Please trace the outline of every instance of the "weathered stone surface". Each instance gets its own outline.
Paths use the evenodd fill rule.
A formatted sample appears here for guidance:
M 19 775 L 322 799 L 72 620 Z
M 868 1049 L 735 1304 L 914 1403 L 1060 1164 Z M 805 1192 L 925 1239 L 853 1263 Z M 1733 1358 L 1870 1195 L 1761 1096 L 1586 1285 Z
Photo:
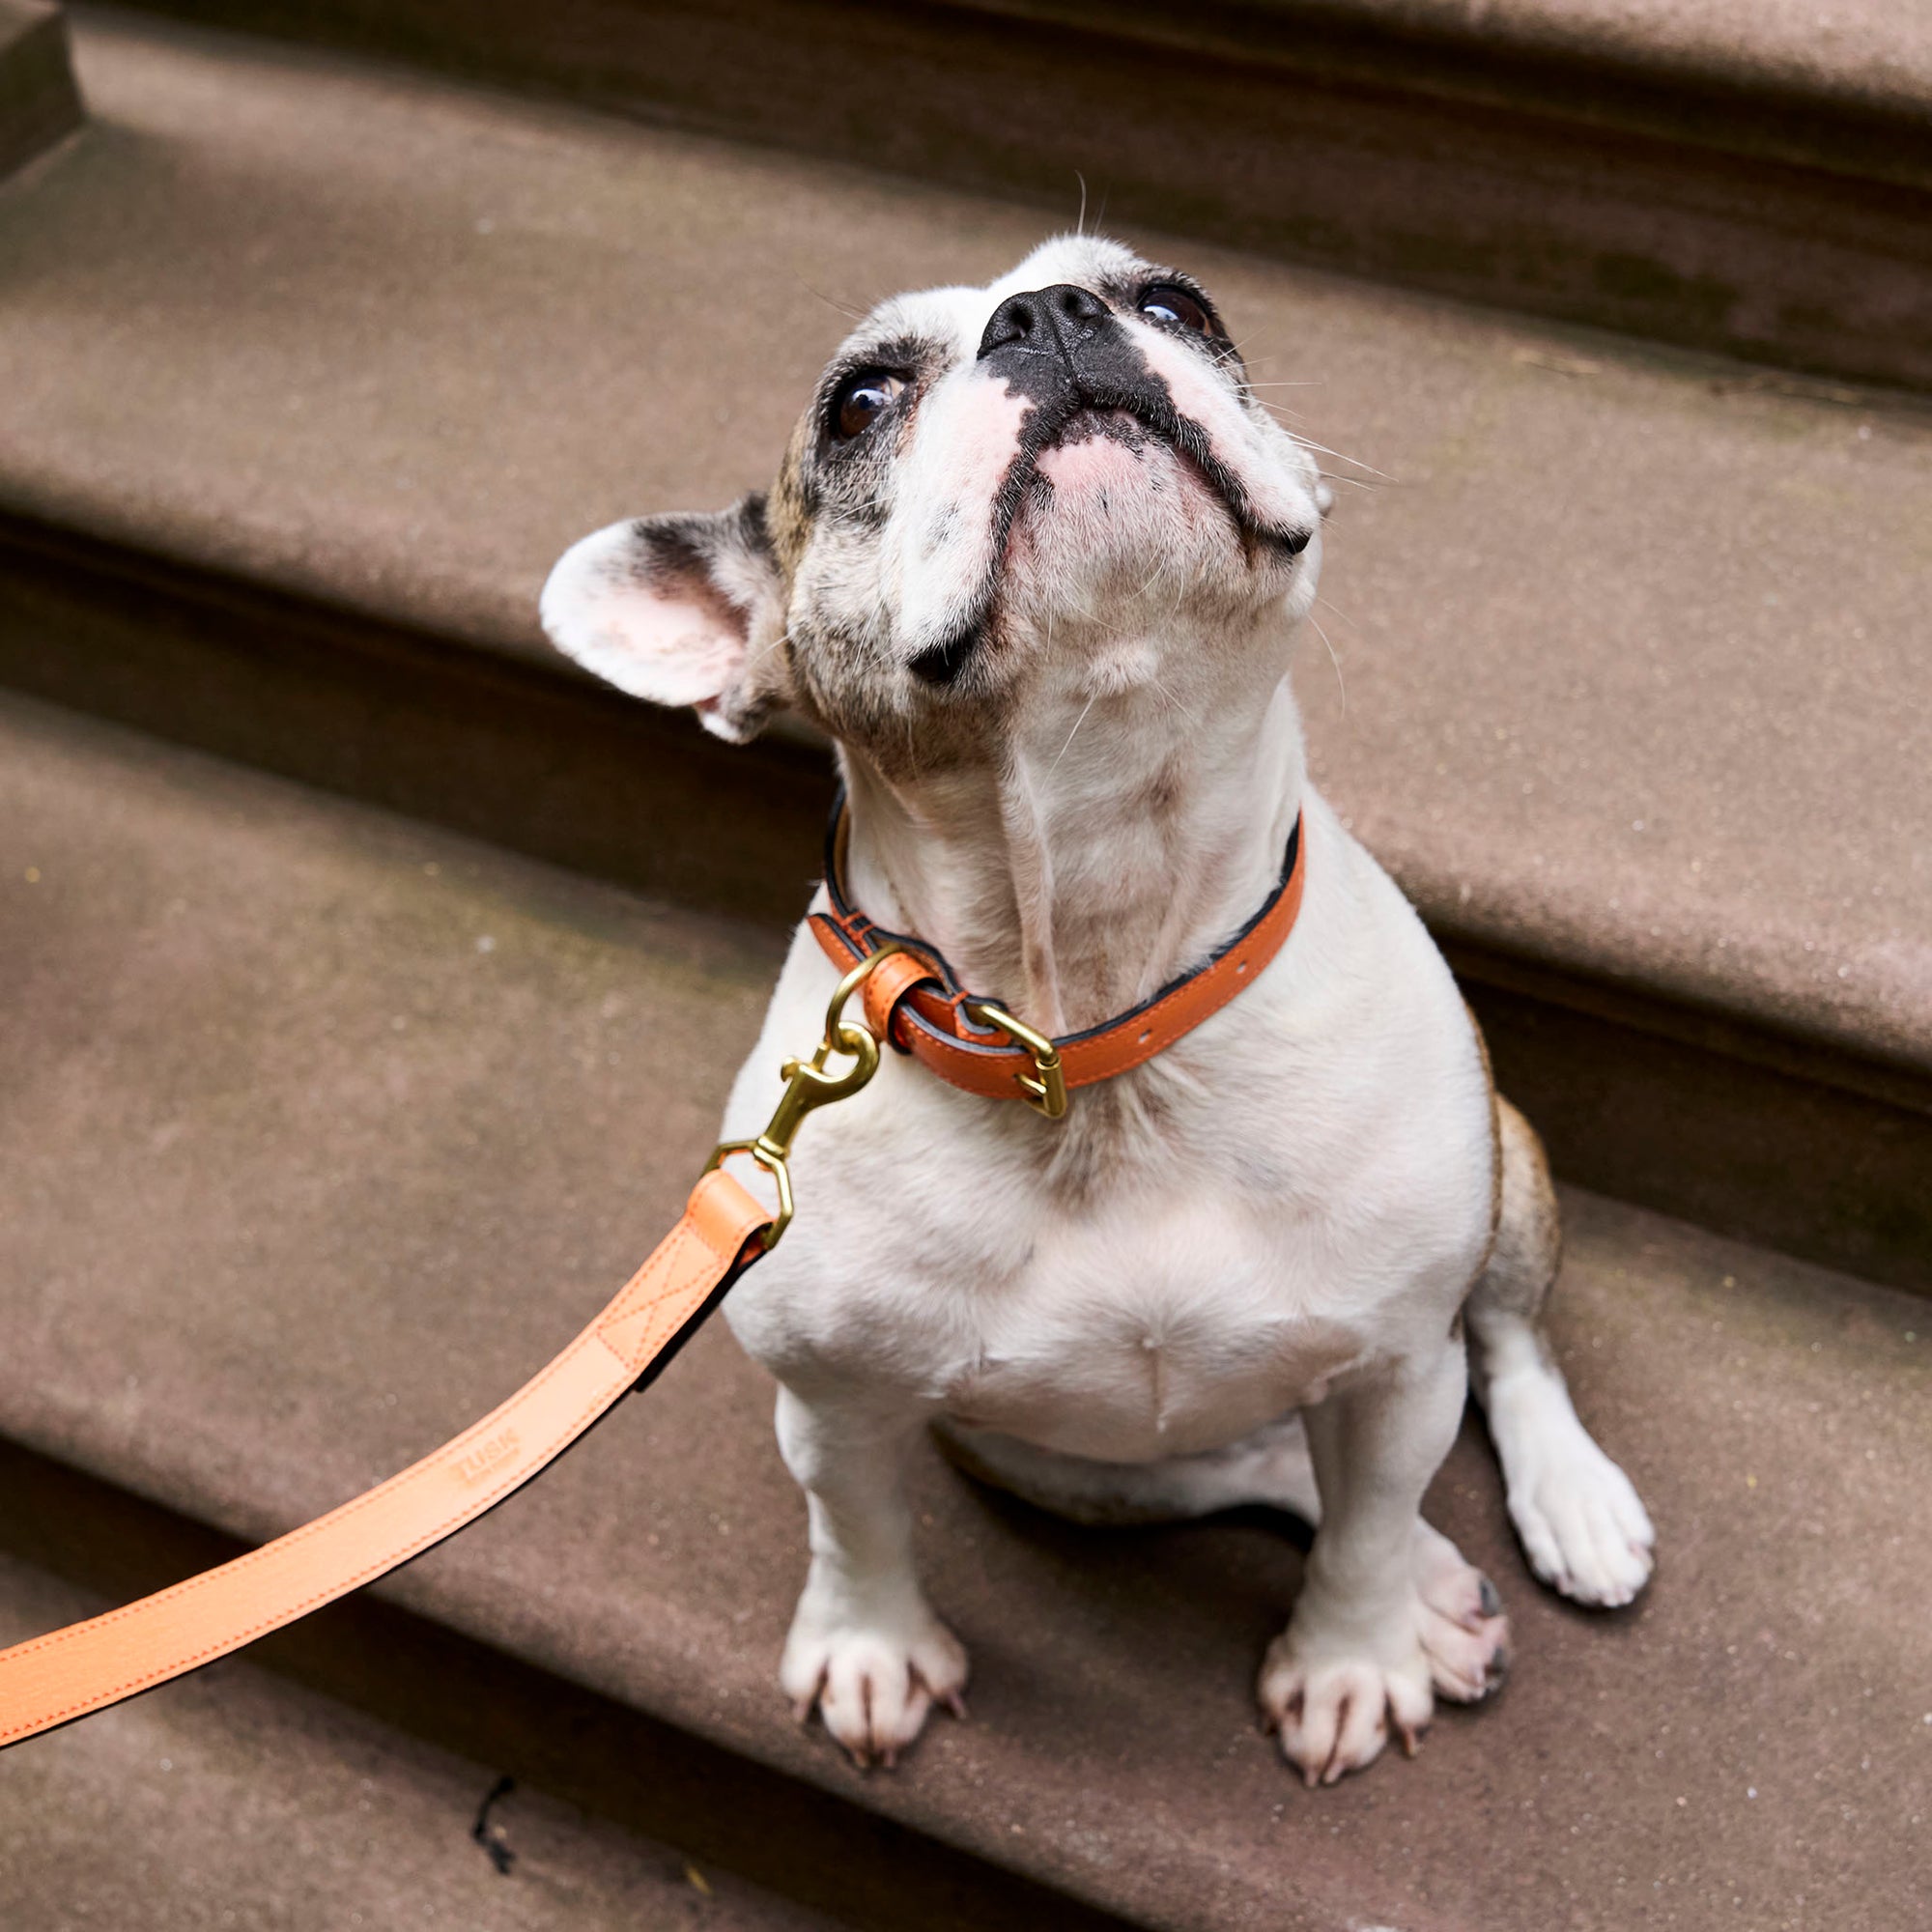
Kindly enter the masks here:
M 1204 1928 L 1789 1926 L 1889 1932 L 1923 1918 L 1932 1783 L 1927 1469 L 1932 1463 L 1932 1332 L 1920 1304 L 1575 1193 L 1556 1336 L 1584 1413 L 1646 1492 L 1662 1535 L 1660 1577 L 1633 1613 L 1589 1619 L 1539 1594 L 1511 1548 L 1492 1463 L 1471 1431 L 1437 1482 L 1433 1513 L 1497 1579 L 1517 1620 L 1517 1668 L 1492 1709 L 1444 1716 L 1420 1755 L 1313 1797 L 1293 1784 L 1253 1724 L 1248 1681 L 1297 1583 L 1298 1558 L 1278 1525 L 1239 1520 L 1151 1533 L 1079 1533 L 975 1492 L 928 1458 L 916 1478 L 933 1595 L 975 1651 L 972 1721 L 941 1723 L 895 1776 L 863 1778 L 789 1720 L 772 1676 L 803 1553 L 803 1511 L 771 1445 L 768 1385 L 717 1328 L 532 1490 L 385 1586 L 397 1601 L 755 1759 L 1149 1924 Z M 482 1409 L 566 1337 L 657 1235 L 707 1147 L 723 1084 L 756 1022 L 770 942 L 44 709 L 0 705 L 0 1433 L 243 1534 L 278 1531 L 384 1475 Z
M 0 177 L 18 166 L 81 124 L 84 113 L 70 62 L 65 25 L 58 7 L 42 0 L 0 0 Z
M 538 1793 L 513 1788 L 490 1804 L 485 1833 L 509 1861 L 501 1871 L 472 1833 L 497 1774 L 401 1737 L 324 1698 L 230 1661 L 162 1696 L 140 1699 L 0 1756 L 0 1872 L 8 1926 L 18 1932 L 73 1932 L 95 1926 L 152 1932 L 317 1932 L 360 1926 L 444 1932 L 810 1932 L 827 1923 L 817 1916 L 576 1813 Z M 0 1556 L 0 1645 L 94 1612 L 102 1605 L 20 1564 Z
M 1920 412 L 1856 394 L 1788 393 L 1777 380 L 1446 307 L 1155 237 L 1142 240 L 1197 267 L 1224 300 L 1268 394 L 1309 437 L 1345 453 L 1320 624 L 1302 671 L 1320 777 L 1445 934 L 1498 952 L 1759 1022 L 1863 1058 L 1932 1072 L 1932 658 L 1924 648 L 1932 586 L 1932 427 Z M 11 265 L 0 352 L 0 505 L 498 648 L 541 654 L 531 616 L 544 571 L 569 539 L 623 512 L 722 501 L 768 478 L 794 412 L 852 310 L 895 288 L 998 271 L 1040 236 L 1041 216 L 1009 206 L 294 56 L 90 24 L 80 47 L 99 125 L 25 193 L 0 191 L 0 248 Z
M 1874 0 L 1843 0 L 1823 9 L 1808 0 L 1243 0 L 1205 13 L 1161 0 L 1112 8 L 1117 26 L 1227 46 L 1302 33 L 1321 46 L 1323 37 L 1349 33 L 1364 50 L 1381 45 L 1406 79 L 1445 91 L 1475 91 L 1487 72 L 1489 97 L 1522 101 L 1530 95 L 1521 65 L 1560 61 L 1571 91 L 1539 101 L 1547 110 L 1587 118 L 1612 113 L 1617 83 L 1637 77 L 1689 94 L 1712 95 L 1720 124 L 1700 137 L 1721 139 L 1729 117 L 1748 118 L 1748 102 L 1760 101 L 1758 143 L 1773 148 L 1780 132 L 1774 108 L 1807 102 L 1922 119 L 1932 104 L 1932 23 L 1924 14 Z M 1018 14 L 1079 17 L 1094 10 L 1083 0 L 984 0 L 984 4 Z M 1699 129 L 1679 124 L 1678 132 L 1700 139 Z M 1433 71 L 1422 48 L 1435 54 Z M 1831 155 L 1808 157 L 1832 165 Z
M 1921 33 L 1867 0 L 1827 21 L 1715 0 L 1672 20 L 1666 0 L 1566 8 L 1544 0 L 1490 8 L 1451 0 L 970 0 L 882 8 L 862 0 L 554 0 L 545 8 L 477 7 L 472 0 L 149 0 L 190 20 L 306 41 L 583 101 L 658 123 L 1061 208 L 1083 179 L 1115 217 L 1397 283 L 1771 362 L 1928 388 L 1932 159 Z

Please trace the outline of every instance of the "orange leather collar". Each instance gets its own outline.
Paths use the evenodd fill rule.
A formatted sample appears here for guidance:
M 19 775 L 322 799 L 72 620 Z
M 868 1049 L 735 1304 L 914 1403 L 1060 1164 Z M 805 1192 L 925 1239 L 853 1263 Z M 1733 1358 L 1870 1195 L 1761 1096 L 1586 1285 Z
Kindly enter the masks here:
M 832 909 L 809 915 L 819 944 L 841 973 L 886 946 L 903 949 L 872 973 L 863 989 L 867 1021 L 876 1034 L 957 1088 L 983 1097 L 1028 1099 L 1038 1107 L 1040 1056 L 985 1013 L 998 1003 L 963 990 L 945 956 L 929 943 L 881 927 L 850 903 L 842 881 L 847 805 L 842 791 L 834 806 L 826 845 L 825 883 Z M 1277 885 L 1253 918 L 1200 967 L 1169 982 L 1150 999 L 1103 1023 L 1052 1040 L 1061 1079 L 1067 1090 L 1102 1081 L 1144 1064 L 1224 1007 L 1270 963 L 1293 927 L 1302 902 L 1305 869 L 1300 813 L 1292 829 Z

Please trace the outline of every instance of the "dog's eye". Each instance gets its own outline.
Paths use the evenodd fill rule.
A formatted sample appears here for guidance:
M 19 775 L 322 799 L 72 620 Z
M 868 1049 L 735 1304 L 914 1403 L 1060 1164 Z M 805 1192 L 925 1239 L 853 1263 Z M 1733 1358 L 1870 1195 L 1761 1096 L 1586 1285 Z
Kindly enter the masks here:
M 1173 285 L 1161 284 L 1150 288 L 1143 293 L 1139 304 L 1140 313 L 1156 322 L 1183 327 L 1205 334 L 1214 333 L 1214 323 L 1203 303 L 1184 290 Z
M 866 370 L 846 379 L 835 395 L 831 414 L 836 440 L 847 442 L 863 435 L 893 407 L 906 385 L 900 377 L 882 370 Z

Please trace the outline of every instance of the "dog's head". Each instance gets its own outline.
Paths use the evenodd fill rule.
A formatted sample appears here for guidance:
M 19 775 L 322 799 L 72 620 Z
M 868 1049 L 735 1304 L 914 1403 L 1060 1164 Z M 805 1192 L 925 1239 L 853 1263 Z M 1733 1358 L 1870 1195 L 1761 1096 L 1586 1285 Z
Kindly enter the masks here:
M 581 541 L 559 561 L 543 594 L 543 623 L 559 648 L 628 692 L 668 705 L 694 704 L 709 728 L 729 739 L 749 738 L 774 711 L 789 707 L 888 764 L 926 769 L 997 753 L 1005 724 L 1032 692 L 1087 700 L 1147 685 L 1172 696 L 1203 679 L 1279 682 L 1292 628 L 1312 603 L 1326 493 L 1310 455 L 1251 393 L 1241 357 L 1205 290 L 1108 241 L 1074 236 L 1050 242 L 991 287 L 931 290 L 884 302 L 839 349 L 795 430 L 774 489 L 716 514 L 659 516 L 612 526 Z

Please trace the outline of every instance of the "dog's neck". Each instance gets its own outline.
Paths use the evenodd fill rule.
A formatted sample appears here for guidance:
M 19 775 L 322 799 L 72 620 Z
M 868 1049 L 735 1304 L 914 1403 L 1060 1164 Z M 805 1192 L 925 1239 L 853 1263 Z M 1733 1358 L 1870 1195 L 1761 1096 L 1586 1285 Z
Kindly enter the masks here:
M 1052 1035 L 1081 1030 L 1133 1007 L 1239 930 L 1274 886 L 1306 781 L 1299 718 L 1284 672 L 1271 689 L 1189 689 L 1184 698 L 1145 680 L 1111 693 L 1087 682 L 1029 703 L 995 759 L 912 779 L 887 775 L 860 751 L 841 751 L 852 806 L 846 879 L 855 903 L 880 923 L 928 940 L 945 953 L 964 984 Z

